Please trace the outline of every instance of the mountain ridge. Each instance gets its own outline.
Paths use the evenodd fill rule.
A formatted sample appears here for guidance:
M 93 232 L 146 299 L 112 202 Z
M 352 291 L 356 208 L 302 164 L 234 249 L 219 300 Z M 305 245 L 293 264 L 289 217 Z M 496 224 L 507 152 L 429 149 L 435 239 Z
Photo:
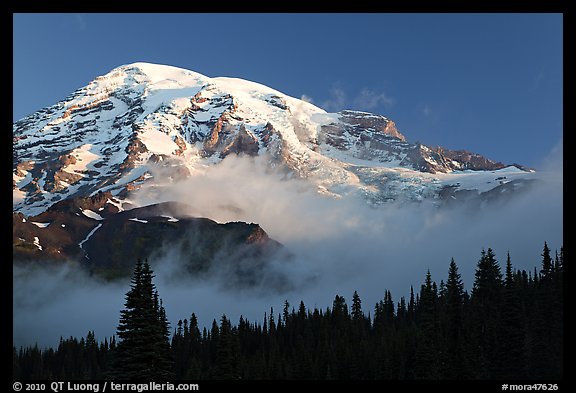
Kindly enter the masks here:
M 393 121 L 384 116 L 353 110 L 329 113 L 309 103 L 287 95 L 259 83 L 226 77 L 210 78 L 195 72 L 175 67 L 144 63 L 134 63 L 118 67 L 74 92 L 64 100 L 15 122 L 13 128 L 13 210 L 33 215 L 39 214 L 59 200 L 110 191 L 120 199 L 149 181 L 154 181 L 153 168 L 163 168 L 169 183 L 199 173 L 207 166 L 216 165 L 228 155 L 266 156 L 271 166 L 282 169 L 306 180 L 321 193 L 335 197 L 355 193 L 365 195 L 370 203 L 377 204 L 400 199 L 419 201 L 425 198 L 440 199 L 442 189 L 457 183 L 448 175 L 505 170 L 505 178 L 529 177 L 531 172 L 520 165 L 510 166 L 464 150 L 452 150 L 409 142 Z M 406 194 L 406 182 L 417 191 Z M 493 187 L 498 186 L 497 176 L 493 176 Z
M 258 273 L 270 268 L 268 261 L 271 257 L 286 261 L 290 258 L 280 243 L 271 238 L 258 224 L 241 222 L 218 223 L 208 218 L 190 216 L 190 205 L 174 202 L 165 202 L 124 209 L 123 204 L 108 192 L 88 197 L 71 198 L 56 203 L 38 216 L 26 217 L 21 213 L 13 213 L 13 263 L 21 264 L 32 263 L 71 263 L 91 273 L 110 278 L 129 276 L 135 260 L 139 259 L 164 260 L 166 254 L 178 255 L 176 269 L 179 274 L 189 274 L 199 277 L 206 277 L 218 268 L 226 268 L 229 274 L 226 279 L 229 284 L 242 287 L 255 285 Z

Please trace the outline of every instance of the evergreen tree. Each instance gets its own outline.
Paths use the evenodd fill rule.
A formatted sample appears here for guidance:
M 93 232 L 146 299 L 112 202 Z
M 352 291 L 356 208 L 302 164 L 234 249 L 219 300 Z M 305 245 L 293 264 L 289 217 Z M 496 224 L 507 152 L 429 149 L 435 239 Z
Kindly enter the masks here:
M 501 368 L 498 376 L 506 379 L 521 378 L 525 377 L 525 364 L 524 347 L 525 327 L 523 317 L 523 312 L 513 271 L 509 253 L 508 252 L 506 262 L 504 288 L 502 306 L 502 314 L 500 338 L 499 356 L 501 359 Z
M 131 280 L 131 288 L 126 294 L 125 308 L 120 312 L 120 320 L 117 330 L 119 341 L 116 349 L 114 366 L 110 375 L 116 379 L 130 379 L 163 380 L 172 377 L 171 360 L 167 351 L 169 344 L 167 335 L 168 323 L 164 312 L 155 295 L 155 286 L 152 282 L 153 273 L 147 261 L 138 260 Z
M 219 338 L 216 350 L 214 378 L 226 380 L 239 378 L 239 368 L 238 361 L 239 351 L 237 339 L 237 330 L 233 328 L 229 319 L 224 314 L 221 319 L 221 323 L 219 331 Z
M 162 299 L 159 299 L 157 290 L 154 293 L 154 306 L 157 317 L 159 336 L 156 344 L 158 356 L 158 362 L 156 366 L 159 372 L 158 376 L 162 379 L 165 379 L 173 376 L 173 361 L 171 356 L 170 339 L 170 327 L 163 304 Z
M 138 262 L 118 328 L 119 345 L 114 335 L 99 344 L 92 330 L 83 338 L 61 338 L 57 348 L 39 349 L 37 345 L 13 350 L 13 374 L 19 379 L 96 379 L 104 377 L 162 380 L 171 368 L 166 351 L 175 362 L 175 378 L 206 379 L 485 379 L 552 381 L 562 378 L 563 325 L 562 303 L 563 249 L 556 257 L 553 264 L 546 260 L 550 254 L 546 243 L 540 272 L 514 271 L 508 254 L 503 280 L 492 250 L 482 251 L 471 296 L 465 291 L 456 263 L 451 261 L 446 282 L 436 286 L 429 271 L 419 293 L 411 292 L 409 302 L 402 297 L 395 308 L 390 291 L 385 290 L 383 299 L 377 302 L 373 322 L 362 314 L 360 297 L 354 294 L 350 314 L 344 297 L 337 295 L 331 307 L 307 309 L 301 301 L 297 312 L 288 313 L 289 303 L 285 303 L 283 313 L 275 320 L 273 308 L 260 322 L 251 323 L 242 317 L 236 327 L 223 315 L 219 325 L 214 319 L 211 329 L 203 327 L 201 335 L 195 314 L 179 322 L 168 348 L 168 326 L 163 305 L 152 283 L 150 267 Z
M 415 321 L 416 299 L 415 301 L 413 286 L 411 284 L 410 291 L 410 297 L 407 310 L 407 317 L 408 321 L 413 322 Z
M 546 242 L 545 241 L 542 256 L 542 268 L 540 272 L 541 274 L 542 279 L 546 280 L 550 278 L 551 278 L 551 274 L 553 270 L 553 264 L 552 259 L 550 255 L 550 250 Z
M 439 361 L 440 350 L 438 340 L 437 292 L 431 278 L 430 270 L 428 270 L 426 275 L 425 284 L 421 286 L 420 300 L 417 309 L 417 319 L 418 329 L 415 368 L 414 372 L 416 379 L 422 379 L 431 380 L 440 379 L 440 359 Z
M 550 322 L 550 329 L 549 333 L 552 338 L 550 351 L 552 352 L 553 374 L 554 378 L 561 378 L 563 374 L 564 344 L 563 328 L 564 322 L 563 314 L 564 310 L 563 271 L 563 249 L 561 246 L 559 257 L 556 257 L 554 273 L 552 280 L 552 285 L 550 302 L 553 312 L 553 316 Z
M 476 270 L 471 299 L 473 336 L 472 338 L 476 351 L 474 355 L 478 362 L 472 368 L 481 373 L 476 376 L 483 379 L 489 379 L 497 377 L 501 366 L 498 354 L 500 323 L 500 317 L 503 286 L 501 270 L 491 248 L 487 252 L 483 250 Z
M 362 310 L 361 304 L 361 300 L 357 292 L 358 291 L 354 291 L 353 298 L 352 297 L 353 302 L 352 307 L 352 319 L 357 322 L 362 320 L 364 316 Z
M 562 355 L 563 349 L 562 344 L 563 340 L 562 335 L 563 312 L 562 299 L 562 269 L 560 261 L 554 267 L 550 254 L 550 249 L 545 241 L 542 255 L 542 260 L 539 280 L 534 282 L 533 286 L 535 295 L 532 301 L 531 328 L 528 336 L 529 358 L 529 370 L 542 379 L 558 378 L 562 371 Z
M 463 379 L 467 376 L 466 371 L 466 360 L 462 349 L 464 344 L 463 327 L 464 286 L 456 264 L 453 257 L 449 266 L 448 277 L 445 292 L 445 317 L 444 322 L 446 326 L 444 327 L 445 336 L 444 340 L 446 347 L 444 373 L 444 377 L 448 379 Z
M 287 323 L 289 316 L 289 307 L 290 305 L 288 301 L 289 300 L 285 300 L 283 310 L 283 319 L 285 324 Z
M 13 346 L 13 380 L 17 380 L 22 379 L 21 361 L 21 357 L 18 352 L 15 346 Z
M 89 331 L 86 337 L 85 344 L 85 353 L 83 357 L 83 362 L 85 363 L 84 370 L 85 374 L 88 379 L 92 378 L 96 378 L 100 376 L 100 367 L 98 359 L 99 355 L 99 350 L 97 342 L 93 331 Z
M 555 262 L 554 269 L 555 267 L 555 272 L 561 272 L 563 268 L 563 247 L 561 247 L 559 255 L 556 251 L 556 255 Z

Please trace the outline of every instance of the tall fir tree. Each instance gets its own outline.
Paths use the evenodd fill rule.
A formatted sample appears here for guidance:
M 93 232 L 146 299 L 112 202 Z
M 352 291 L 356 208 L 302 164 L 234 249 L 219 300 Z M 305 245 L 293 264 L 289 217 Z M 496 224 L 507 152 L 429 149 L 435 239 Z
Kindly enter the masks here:
M 550 250 L 547 244 L 545 241 L 542 256 L 542 268 L 540 272 L 542 280 L 546 280 L 551 279 L 552 272 L 554 267 L 553 264 L 552 259 L 550 255 Z
M 239 352 L 238 336 L 236 328 L 233 328 L 229 319 L 224 314 L 221 319 L 221 323 L 219 331 L 219 339 L 216 347 L 215 366 L 213 378 L 222 380 L 239 379 L 239 366 L 238 362 Z
M 481 257 L 477 265 L 471 298 L 472 313 L 474 333 L 472 338 L 476 351 L 475 356 L 478 362 L 473 368 L 479 372 L 478 377 L 484 379 L 499 377 L 500 364 L 501 360 L 498 355 L 501 309 L 503 286 L 501 269 L 491 248 L 486 251 L 482 250 Z
M 534 371 L 538 376 L 545 379 L 558 378 L 562 373 L 562 365 L 563 341 L 562 332 L 563 316 L 562 295 L 561 291 L 562 285 L 562 269 L 560 261 L 554 265 L 546 241 L 543 246 L 541 269 L 538 281 L 534 281 L 535 296 L 533 300 L 531 320 L 532 328 L 528 339 L 529 353 L 529 369 Z
M 168 324 L 164 310 L 160 305 L 153 281 L 153 272 L 147 261 L 138 260 L 134 269 L 130 289 L 126 294 L 125 308 L 120 312 L 120 320 L 117 330 L 119 341 L 116 348 L 114 365 L 110 375 L 116 379 L 147 380 L 165 380 L 173 376 L 169 351 L 168 332 Z
M 353 300 L 351 312 L 352 319 L 357 322 L 361 321 L 362 320 L 364 316 L 362 311 L 361 300 L 356 290 L 354 293 L 352 299 Z
M 432 281 L 430 270 L 428 270 L 426 275 L 425 284 L 421 286 L 420 299 L 417 309 L 417 320 L 418 328 L 416 354 L 414 375 L 416 379 L 435 380 L 441 378 L 440 363 L 440 352 L 438 336 L 438 319 L 437 308 L 438 296 L 436 287 Z
M 58 348 L 40 349 L 36 346 L 13 350 L 13 373 L 19 379 L 96 379 L 106 377 L 154 380 L 167 379 L 158 369 L 170 369 L 170 361 L 165 358 L 167 348 L 176 365 L 175 378 L 202 379 L 210 378 L 227 379 L 485 379 L 552 381 L 562 379 L 563 322 L 562 303 L 563 249 L 551 264 L 547 257 L 550 253 L 546 243 L 539 271 L 514 271 L 508 255 L 503 279 L 492 250 L 482 251 L 471 296 L 464 291 L 457 264 L 451 261 L 446 282 L 436 286 L 429 271 L 419 293 L 410 292 L 410 301 L 401 298 L 396 311 L 390 291 L 385 290 L 383 299 L 376 304 L 373 325 L 370 318 L 362 315 L 360 297 L 354 295 L 349 313 L 344 297 L 336 296 L 332 307 L 307 309 L 301 301 L 298 311 L 288 312 L 289 304 L 285 303 L 282 317 L 275 319 L 273 309 L 259 322 L 251 323 L 242 317 L 236 328 L 224 315 L 219 326 L 215 319 L 211 328 L 203 327 L 201 335 L 196 315 L 179 322 L 174 332 L 172 347 L 168 348 L 168 326 L 163 305 L 152 283 L 152 270 L 142 262 L 137 264 L 118 329 L 119 344 L 117 349 L 115 335 L 99 344 L 92 330 L 85 338 L 61 338 Z
M 515 279 L 509 253 L 508 252 L 506 262 L 504 286 L 502 305 L 502 314 L 499 347 L 499 356 L 501 360 L 501 367 L 498 376 L 505 379 L 520 378 L 524 378 L 526 371 L 526 362 L 524 350 L 525 326 L 522 307 L 518 291 L 517 283 Z
M 445 316 L 444 320 L 445 326 L 443 330 L 445 335 L 444 340 L 446 347 L 443 371 L 443 376 L 447 379 L 463 379 L 467 377 L 467 361 L 465 353 L 462 349 L 466 340 L 464 336 L 463 326 L 464 310 L 464 286 L 456 264 L 453 257 L 449 266 L 448 277 L 445 292 L 445 307 L 444 312 Z

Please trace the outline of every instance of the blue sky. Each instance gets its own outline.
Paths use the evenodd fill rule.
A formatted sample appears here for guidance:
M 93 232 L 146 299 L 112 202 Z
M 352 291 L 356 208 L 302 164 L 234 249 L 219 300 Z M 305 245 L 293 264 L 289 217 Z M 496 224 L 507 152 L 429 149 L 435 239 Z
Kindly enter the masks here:
M 41 108 L 55 103 L 99 76 L 120 65 L 141 61 L 178 66 L 210 76 L 233 76 L 259 82 L 295 97 L 305 97 L 326 110 L 356 109 L 382 114 L 392 119 L 408 140 L 477 152 L 497 161 L 514 162 L 538 168 L 561 142 L 563 133 L 563 18 L 561 14 L 191 14 L 70 14 L 15 14 L 13 33 L 13 119 L 17 120 Z

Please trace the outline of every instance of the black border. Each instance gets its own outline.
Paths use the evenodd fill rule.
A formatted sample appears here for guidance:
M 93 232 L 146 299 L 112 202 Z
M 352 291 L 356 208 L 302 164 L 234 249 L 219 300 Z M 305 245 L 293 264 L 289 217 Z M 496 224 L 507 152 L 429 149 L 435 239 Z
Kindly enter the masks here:
M 518 0 L 486 0 L 436 1 L 414 0 L 334 2 L 320 1 L 287 1 L 281 2 L 265 1 L 257 2 L 253 1 L 183 0 L 165 0 L 161 2 L 141 0 L 127 0 L 121 1 L 101 0 L 93 2 L 72 2 L 37 0 L 12 0 L 2 3 L 3 53 L 13 53 L 13 40 L 8 41 L 8 37 L 13 38 L 13 13 L 69 13 L 73 12 L 130 13 L 187 13 L 209 12 L 260 13 L 264 12 L 333 13 L 461 13 L 562 13 L 564 17 L 564 48 L 568 48 L 564 57 L 564 113 L 572 116 L 564 116 L 565 140 L 563 149 L 566 154 L 566 146 L 574 146 L 572 142 L 574 126 L 573 117 L 576 107 L 574 100 L 574 61 L 571 55 L 576 47 L 573 30 L 573 12 L 574 2 L 570 0 L 548 0 L 533 2 Z M 405 389 L 420 391 L 431 390 L 460 392 L 467 390 L 486 392 L 502 391 L 502 384 L 532 384 L 527 381 L 308 381 L 198 381 L 188 381 L 198 383 L 201 391 L 222 391 L 222 389 L 263 390 L 303 388 L 313 390 L 349 389 L 354 392 L 389 388 L 393 392 Z M 572 379 L 566 368 L 564 379 L 559 381 L 537 381 L 542 382 L 558 383 L 559 391 L 565 391 Z M 13 98 L 6 97 L 3 101 L 6 112 L 3 119 L 12 119 Z M 4 91 L 7 97 L 9 91 L 13 93 L 13 81 L 8 79 L 14 74 L 4 71 Z M 13 265 L 4 262 L 4 277 L 10 277 Z M 564 253 L 570 255 L 570 244 L 563 239 Z M 564 319 L 564 332 L 570 332 L 568 324 L 569 317 Z M 567 277 L 571 277 L 571 267 L 568 263 L 565 268 L 568 272 Z M 564 188 L 564 198 L 570 198 L 569 190 Z M 6 129 L 6 146 L 10 145 L 8 133 Z M 1 286 L 7 292 L 13 284 Z M 565 335 L 565 349 L 571 335 Z M 568 311 L 567 299 L 564 295 L 565 311 Z M 100 383 L 100 392 L 104 381 L 84 381 Z M 48 392 L 50 381 L 33 381 L 46 383 Z M 12 177 L 7 173 L 6 184 Z M 6 351 L 12 353 L 12 344 Z M 3 157 L 10 157 L 7 151 Z M 11 293 L 6 298 L 13 298 Z M 187 381 L 170 381 L 175 383 Z M 10 219 L 7 213 L 6 222 Z M 568 213 L 572 208 L 568 205 Z

